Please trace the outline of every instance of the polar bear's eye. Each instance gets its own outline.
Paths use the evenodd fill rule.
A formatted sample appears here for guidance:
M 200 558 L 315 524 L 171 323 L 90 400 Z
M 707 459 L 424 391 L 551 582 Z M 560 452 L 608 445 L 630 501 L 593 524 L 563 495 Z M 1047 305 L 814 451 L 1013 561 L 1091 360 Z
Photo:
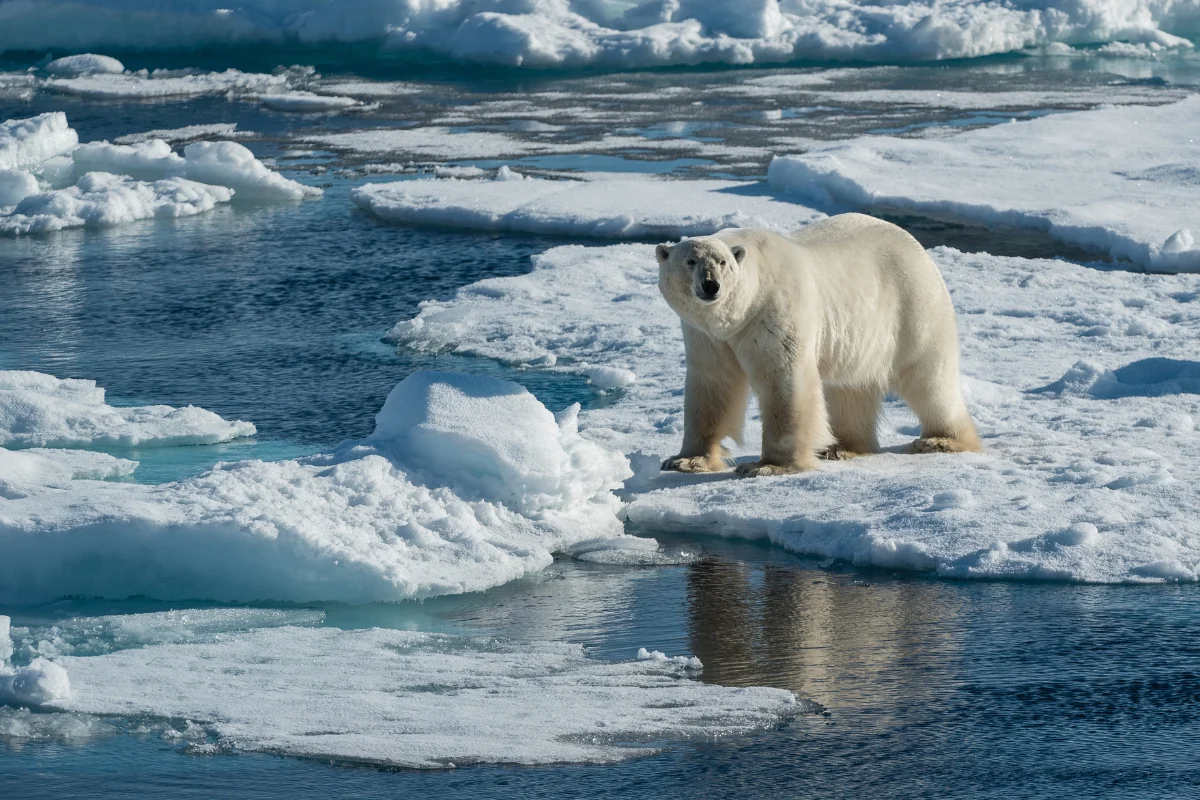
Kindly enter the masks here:
M 696 261 L 695 259 L 688 259 L 686 263 L 687 263 L 688 266 L 695 266 L 697 262 Z
M 726 266 L 726 262 L 725 260 L 721 260 L 719 265 L 723 267 Z

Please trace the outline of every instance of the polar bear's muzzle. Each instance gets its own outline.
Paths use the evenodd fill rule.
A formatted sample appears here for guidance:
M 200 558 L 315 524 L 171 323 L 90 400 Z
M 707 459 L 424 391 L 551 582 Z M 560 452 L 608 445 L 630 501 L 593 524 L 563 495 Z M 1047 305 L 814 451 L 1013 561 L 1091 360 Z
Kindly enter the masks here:
M 721 288 L 720 282 L 713 277 L 709 276 L 702 276 L 697 284 L 695 292 L 697 297 L 701 300 L 707 302 L 712 302 L 716 300 Z

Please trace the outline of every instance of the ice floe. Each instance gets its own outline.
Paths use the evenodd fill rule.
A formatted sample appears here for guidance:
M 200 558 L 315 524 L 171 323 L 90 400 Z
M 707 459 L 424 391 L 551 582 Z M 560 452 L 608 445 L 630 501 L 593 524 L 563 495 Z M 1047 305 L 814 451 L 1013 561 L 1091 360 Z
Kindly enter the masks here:
M 276 74 L 247 73 L 232 69 L 222 72 L 156 70 L 152 72 L 83 74 L 76 77 L 50 78 L 45 85 L 54 91 L 86 97 L 90 99 L 151 99 L 199 97 L 210 95 L 251 95 L 257 93 L 286 91 L 289 76 L 283 72 Z
M 0 214 L 0 234 L 17 234 L 43 233 L 76 227 L 108 227 L 143 219 L 186 217 L 212 210 L 217 204 L 228 202 L 234 194 L 229 188 L 175 178 L 147 182 L 108 173 L 87 173 L 72 187 L 27 195 L 6 214 Z
M 197 0 L 184 4 L 150 6 L 138 0 L 42 0 L 8 3 L 0 11 L 0 51 L 66 48 L 166 50 L 220 46 L 312 46 L 352 43 L 371 44 L 367 56 L 398 50 L 434 53 L 460 60 L 528 67 L 584 67 L 626 68 L 711 62 L 742 64 L 827 59 L 900 62 L 976 57 L 1054 44 L 1121 42 L 1149 47 L 1186 49 L 1195 30 L 1197 12 L 1194 0 L 1163 0 L 1149 4 L 1085 0 L 1067 5 L 1040 0 L 1014 4 L 992 0 L 910 1 L 886 4 L 841 2 L 833 0 L 669 0 L 580 2 L 569 0 L 445 0 L 435 3 L 381 3 L 371 0 L 328 3 L 317 0 L 250 0 L 231 7 L 222 0 Z
M 33 371 L 0 371 L 0 447 L 15 448 L 175 445 L 217 443 L 255 434 L 255 425 L 242 421 L 227 421 L 212 412 L 193 406 L 178 408 L 162 405 L 123 407 L 110 406 L 105 401 L 105 390 L 91 380 L 63 379 Z
M 673 181 L 612 175 L 590 175 L 588 180 L 502 179 L 493 180 L 437 179 L 363 185 L 351 194 L 356 204 L 381 218 L 405 223 L 582 236 L 613 239 L 666 238 L 706 234 L 724 227 L 764 227 L 787 232 L 825 215 L 820 212 L 777 196 L 761 184 L 733 181 Z M 503 170 L 498 177 L 521 176 Z
M 183 731 L 166 727 L 161 735 L 195 753 L 258 752 L 424 768 L 486 763 L 611 763 L 656 752 L 672 742 L 728 737 L 780 724 L 803 708 L 790 691 L 762 687 L 733 688 L 698 682 L 699 660 L 640 650 L 638 659 L 612 663 L 590 659 L 579 644 L 515 641 L 379 629 L 341 630 L 298 620 L 284 626 L 230 620 L 240 609 L 141 615 L 65 620 L 66 628 L 87 626 L 89 643 L 106 639 L 106 630 L 135 630 L 109 652 L 37 657 L 28 665 L 0 673 L 0 702 L 69 712 L 42 716 L 83 724 L 99 716 L 187 722 Z M 27 717 L 0 714 L 0 734 L 63 738 L 68 734 L 30 725 Z M 199 636 L 179 636 L 200 626 Z
M 1154 271 L 1200 271 L 1200 224 L 1195 213 L 1195 200 L 1200 184 L 1200 97 L 1155 107 L 1125 106 L 1061 114 L 932 139 L 871 136 L 819 146 L 801 155 L 774 158 L 768 172 L 770 184 L 826 207 L 887 208 L 952 217 L 990 225 L 1036 228 L 1066 242 Z
M 1193 346 L 1200 328 L 1195 282 L 1188 277 L 1104 271 L 1065 262 L 964 254 L 950 249 L 934 250 L 959 312 L 968 398 L 988 449 L 982 456 L 914 456 L 899 452 L 917 433 L 916 419 L 897 401 L 889 401 L 880 437 L 889 451 L 869 458 L 825 464 L 816 474 L 736 481 L 728 474 L 698 478 L 658 473 L 658 460 L 678 449 L 682 431 L 683 350 L 677 320 L 659 296 L 653 248 L 638 244 L 603 247 L 559 247 L 534 258 L 531 274 L 487 280 L 465 287 L 452 300 L 426 302 L 417 318 L 400 322 L 389 335 L 403 346 L 494 358 L 522 367 L 582 373 L 599 366 L 629 370 L 638 376 L 616 402 L 581 414 L 581 430 L 590 438 L 631 455 L 637 477 L 627 483 L 625 515 L 637 527 L 766 539 L 798 552 L 882 567 L 929 570 L 945 576 L 1115 582 L 1200 578 L 1200 495 L 1183 476 L 1198 473 L 1199 373 Z M 741 454 L 757 453 L 759 424 L 751 418 Z
M 396 386 L 378 416 L 374 435 L 315 456 L 291 461 L 222 463 L 192 479 L 157 486 L 78 480 L 51 486 L 17 483 L 18 496 L 0 504 L 0 602 L 38 602 L 66 595 L 184 599 L 367 602 L 483 590 L 542 568 L 576 542 L 622 535 L 614 490 L 631 474 L 625 457 L 582 438 L 575 429 L 577 406 L 555 416 L 522 387 L 494 379 L 418 372 Z M 88 395 L 89 385 L 70 385 L 66 390 Z
M 227 141 L 213 142 L 195 141 L 184 146 L 182 156 L 174 152 L 167 141 L 145 136 L 132 138 L 129 144 L 115 144 L 104 141 L 79 144 L 77 135 L 60 111 L 24 120 L 10 120 L 0 125 L 0 234 L 21 235 L 85 226 L 96 227 L 111 226 L 142 219 L 184 217 L 206 212 L 233 199 L 253 201 L 298 200 L 322 195 L 322 190 L 299 183 L 269 169 L 241 144 Z M 184 141 L 213 132 L 206 125 L 169 133 Z

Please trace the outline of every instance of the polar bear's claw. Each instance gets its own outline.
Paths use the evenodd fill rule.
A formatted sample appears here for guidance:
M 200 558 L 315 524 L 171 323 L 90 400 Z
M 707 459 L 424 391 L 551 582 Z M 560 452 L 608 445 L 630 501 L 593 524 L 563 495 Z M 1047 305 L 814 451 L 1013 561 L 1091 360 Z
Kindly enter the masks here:
M 762 477 L 792 474 L 816 469 L 815 463 L 811 465 L 801 464 L 790 465 L 768 464 L 760 462 L 750 462 L 737 465 L 736 470 L 737 474 L 742 477 Z
M 817 452 L 817 458 L 824 460 L 846 460 L 860 457 L 867 454 L 861 452 L 851 451 L 839 444 L 834 444 Z
M 727 467 L 723 461 L 715 462 L 711 459 L 704 457 L 696 457 L 676 456 L 663 461 L 661 468 L 664 471 L 675 471 L 689 473 L 720 472 Z
M 913 452 L 922 454 L 935 453 L 950 453 L 967 452 L 977 449 L 957 439 L 945 437 L 925 437 L 914 440 L 911 446 Z

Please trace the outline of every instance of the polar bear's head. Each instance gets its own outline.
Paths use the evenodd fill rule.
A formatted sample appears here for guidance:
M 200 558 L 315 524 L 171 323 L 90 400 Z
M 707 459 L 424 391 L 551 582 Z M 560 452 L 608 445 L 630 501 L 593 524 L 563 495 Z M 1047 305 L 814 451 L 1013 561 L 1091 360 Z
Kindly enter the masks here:
M 716 316 L 726 316 L 737 303 L 738 290 L 744 276 L 743 266 L 746 259 L 746 249 L 738 245 L 730 246 L 720 239 L 712 237 L 686 239 L 674 246 L 659 244 L 655 252 L 659 266 L 659 287 L 668 304 L 686 320 L 702 325 Z

